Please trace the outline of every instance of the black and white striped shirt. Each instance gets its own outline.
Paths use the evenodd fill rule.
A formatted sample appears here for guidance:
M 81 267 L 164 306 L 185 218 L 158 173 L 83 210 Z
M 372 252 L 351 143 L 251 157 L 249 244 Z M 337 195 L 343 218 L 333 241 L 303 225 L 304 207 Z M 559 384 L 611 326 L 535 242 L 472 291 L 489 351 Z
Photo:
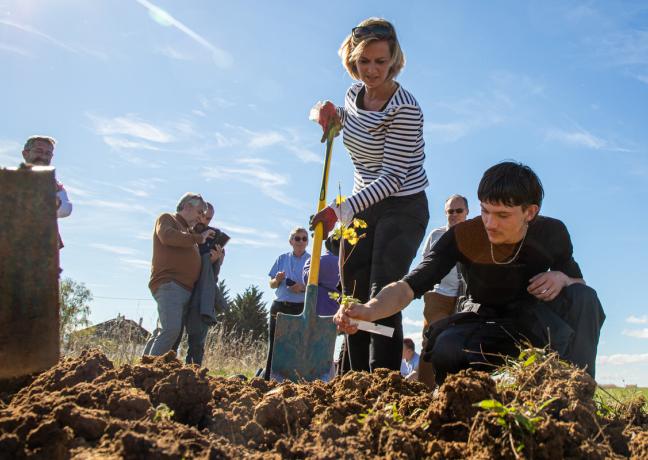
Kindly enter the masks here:
M 355 166 L 353 195 L 346 200 L 355 214 L 390 196 L 405 196 L 417 193 L 425 189 L 428 184 L 424 166 L 423 114 L 415 98 L 400 85 L 395 93 L 382 111 L 370 111 L 359 109 L 356 102 L 358 94 L 363 87 L 363 83 L 357 83 L 350 87 L 346 94 L 344 108 L 338 110 L 343 126 L 343 141 Z

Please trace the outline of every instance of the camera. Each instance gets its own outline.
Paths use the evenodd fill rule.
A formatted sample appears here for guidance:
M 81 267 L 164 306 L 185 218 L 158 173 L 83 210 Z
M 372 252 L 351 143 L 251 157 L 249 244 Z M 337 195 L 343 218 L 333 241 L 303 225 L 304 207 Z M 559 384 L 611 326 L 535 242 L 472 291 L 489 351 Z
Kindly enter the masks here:
M 296 283 L 295 281 L 289 278 L 286 278 L 285 281 L 287 286 L 289 287 L 295 285 Z
M 214 234 L 206 240 L 204 244 L 211 250 L 217 245 L 224 247 L 230 239 L 229 235 L 222 231 L 216 228 L 212 227 L 205 226 L 204 224 L 199 223 L 194 226 L 194 231 L 197 233 L 202 233 L 207 230 L 213 230 Z

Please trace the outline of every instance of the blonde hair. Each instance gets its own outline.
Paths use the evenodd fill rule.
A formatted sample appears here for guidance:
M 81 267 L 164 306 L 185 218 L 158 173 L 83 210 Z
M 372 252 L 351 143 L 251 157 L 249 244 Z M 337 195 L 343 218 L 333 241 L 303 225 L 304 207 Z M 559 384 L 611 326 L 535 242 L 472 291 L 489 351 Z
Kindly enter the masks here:
M 384 40 L 370 34 L 360 39 L 354 39 L 352 32 L 345 38 L 340 47 L 338 53 L 342 60 L 344 66 L 351 77 L 356 80 L 360 80 L 356 64 L 368 44 L 374 41 Z M 381 18 L 368 18 L 360 23 L 357 27 L 366 27 L 374 25 L 381 25 L 389 28 L 392 32 L 392 37 L 385 39 L 388 43 L 391 55 L 390 70 L 389 69 L 388 79 L 394 79 L 400 72 L 405 64 L 405 56 L 398 41 L 395 29 L 389 21 Z

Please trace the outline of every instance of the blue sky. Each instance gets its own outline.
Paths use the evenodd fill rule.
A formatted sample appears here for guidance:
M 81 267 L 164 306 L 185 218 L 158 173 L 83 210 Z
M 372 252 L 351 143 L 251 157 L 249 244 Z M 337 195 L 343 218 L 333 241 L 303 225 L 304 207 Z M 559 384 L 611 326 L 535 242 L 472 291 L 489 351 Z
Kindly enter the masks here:
M 547 195 L 541 213 L 562 219 L 571 232 L 576 257 L 589 284 L 597 290 L 607 314 L 599 348 L 598 381 L 648 385 L 648 303 L 641 287 L 648 277 L 645 203 L 648 187 L 648 9 L 644 2 L 341 2 L 233 2 L 148 0 L 0 0 L 0 94 L 4 115 L 0 130 L 0 165 L 17 165 L 24 140 L 31 134 L 50 134 L 58 139 L 53 163 L 75 206 L 73 214 L 59 223 L 66 246 L 61 255 L 64 275 L 86 283 L 93 293 L 92 322 L 100 322 L 121 313 L 152 327 L 157 313 L 148 289 L 152 226 L 158 213 L 173 210 L 179 196 L 186 191 L 200 192 L 216 206 L 215 224 L 232 235 L 222 273 L 233 294 L 254 283 L 263 288 L 267 302 L 273 298 L 266 275 L 277 255 L 288 250 L 287 236 L 292 226 L 305 224 L 315 208 L 323 155 L 319 128 L 307 119 L 309 109 L 319 98 L 341 103 L 350 81 L 337 56 L 338 46 L 354 25 L 368 16 L 382 16 L 395 23 L 408 63 L 398 80 L 416 96 L 424 112 L 431 220 L 428 231 L 443 224 L 443 200 L 453 192 L 467 195 L 474 216 L 479 209 L 475 188 L 485 168 L 501 160 L 515 159 L 532 165 L 543 181 Z M 336 143 L 329 185 L 348 194 L 352 186 L 352 166 L 340 142 Z M 406 336 L 418 337 L 422 321 L 421 304 L 418 300 L 404 311 Z

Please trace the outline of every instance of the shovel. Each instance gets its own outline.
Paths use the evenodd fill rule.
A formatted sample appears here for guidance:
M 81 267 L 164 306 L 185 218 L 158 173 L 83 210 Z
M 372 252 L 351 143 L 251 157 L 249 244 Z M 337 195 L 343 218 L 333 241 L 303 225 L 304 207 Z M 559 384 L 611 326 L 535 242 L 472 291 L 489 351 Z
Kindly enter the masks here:
M 271 377 L 276 380 L 305 381 L 311 381 L 319 379 L 326 379 L 331 370 L 336 338 L 336 327 L 332 320 L 332 316 L 318 316 L 316 312 L 321 247 L 323 238 L 323 223 L 318 223 L 314 230 L 314 236 L 311 254 L 311 265 L 305 294 L 304 309 L 300 315 L 291 315 L 279 312 L 276 319 L 275 335 L 271 366 Z M 323 210 L 326 205 L 326 193 L 333 142 L 337 130 L 333 127 L 327 131 L 326 155 L 317 211 Z

